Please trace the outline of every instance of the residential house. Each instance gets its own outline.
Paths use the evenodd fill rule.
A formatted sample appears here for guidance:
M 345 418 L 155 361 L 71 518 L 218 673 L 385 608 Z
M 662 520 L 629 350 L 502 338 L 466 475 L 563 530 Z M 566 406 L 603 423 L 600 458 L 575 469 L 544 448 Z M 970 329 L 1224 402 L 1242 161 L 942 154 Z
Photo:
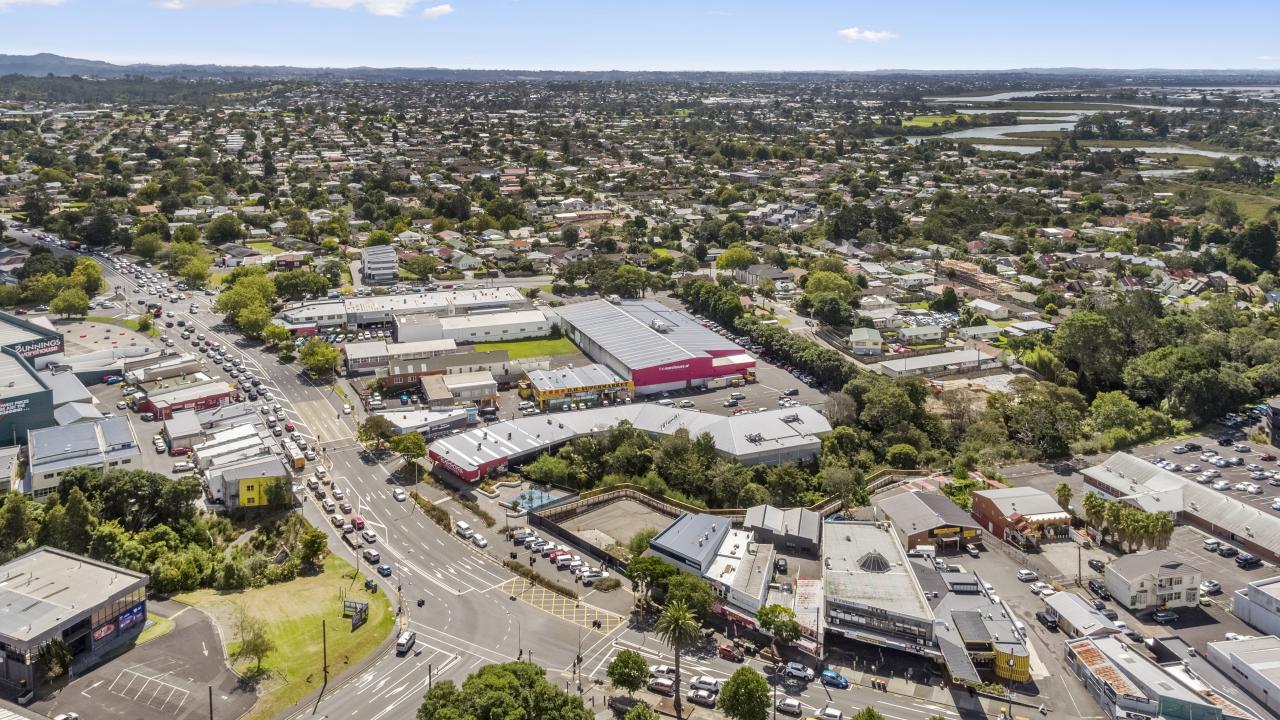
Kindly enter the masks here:
M 1113 560 L 1104 568 L 1104 582 L 1108 591 L 1117 603 L 1135 613 L 1149 610 L 1198 606 L 1201 571 L 1167 550 L 1154 550 L 1144 553 L 1127 554 Z

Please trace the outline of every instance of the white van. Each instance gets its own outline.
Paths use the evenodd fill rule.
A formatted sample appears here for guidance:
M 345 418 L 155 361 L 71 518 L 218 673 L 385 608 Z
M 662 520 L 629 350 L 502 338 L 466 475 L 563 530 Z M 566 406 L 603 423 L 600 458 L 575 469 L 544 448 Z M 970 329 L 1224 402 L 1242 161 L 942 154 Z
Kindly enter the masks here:
M 402 654 L 406 653 L 412 648 L 416 641 L 416 633 L 413 631 L 404 631 L 399 637 L 397 641 L 396 648 L 397 653 Z
M 670 406 L 674 405 L 674 401 L 669 398 L 664 398 L 657 401 L 657 404 L 665 406 Z
M 468 523 L 461 521 L 455 522 L 455 532 L 462 538 L 467 539 L 471 538 L 475 533 Z

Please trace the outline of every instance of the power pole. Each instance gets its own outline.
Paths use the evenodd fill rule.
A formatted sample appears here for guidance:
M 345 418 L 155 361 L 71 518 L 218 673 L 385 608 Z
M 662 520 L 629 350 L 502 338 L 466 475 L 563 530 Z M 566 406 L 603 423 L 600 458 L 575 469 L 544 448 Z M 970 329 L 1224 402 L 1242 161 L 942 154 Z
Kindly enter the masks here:
M 214 719 L 213 701 L 213 689 L 212 685 L 208 685 L 208 690 L 209 719 L 212 720 Z
M 328 674 L 327 653 L 327 620 L 322 618 L 322 649 L 324 685 L 327 685 Z

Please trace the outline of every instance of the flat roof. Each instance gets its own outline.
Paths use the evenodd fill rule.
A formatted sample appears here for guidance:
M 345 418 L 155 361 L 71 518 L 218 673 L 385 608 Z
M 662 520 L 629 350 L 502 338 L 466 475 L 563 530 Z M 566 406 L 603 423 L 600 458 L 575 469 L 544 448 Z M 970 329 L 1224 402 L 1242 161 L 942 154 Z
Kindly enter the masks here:
M 678 517 L 652 539 L 650 545 L 674 554 L 690 558 L 705 566 L 716 556 L 723 538 L 727 537 L 731 529 L 731 524 L 727 518 L 701 513 L 684 513 Z
M 944 527 L 979 528 L 980 526 L 969 514 L 957 506 L 948 498 L 940 494 L 924 493 L 910 490 L 875 502 L 890 518 L 896 527 L 908 534 Z
M 21 324 L 23 321 L 7 313 L 0 313 L 0 347 L 16 344 L 49 336 L 49 333 L 39 333 L 25 327 Z
M 158 406 L 202 398 L 216 395 L 233 393 L 235 389 L 228 383 L 224 381 L 210 381 L 210 382 L 180 387 L 161 393 L 149 394 L 148 400 Z
M 603 364 L 595 363 L 576 367 L 567 367 L 550 370 L 531 370 L 526 373 L 534 388 L 542 392 L 553 391 L 566 391 L 586 387 L 617 384 L 626 382 L 623 378 Z
M 565 442 L 575 437 L 604 431 L 625 420 L 638 429 L 656 435 L 670 435 L 683 428 L 694 438 L 705 432 L 711 435 L 719 452 L 741 458 L 771 451 L 820 446 L 820 436 L 832 431 L 829 421 L 813 407 L 783 408 L 734 416 L 725 416 L 665 406 L 654 403 L 633 403 L 577 411 L 519 417 L 431 442 L 430 451 L 464 469 L 475 469 L 496 459 L 518 457 Z
M 0 388 L 3 388 L 5 400 L 41 391 L 46 389 L 24 363 L 12 355 L 0 352 Z M 4 327 L 4 323 L 0 323 L 0 328 Z
M 613 303 L 606 299 L 566 305 L 556 309 L 560 317 L 623 364 L 632 369 L 645 368 L 693 358 L 730 354 L 745 354 L 745 350 L 735 343 L 713 332 L 688 314 L 653 301 L 628 301 Z
M 930 622 L 935 617 L 911 568 L 897 534 L 885 523 L 827 521 L 823 526 L 824 594 L 826 598 L 880 609 Z
M 28 643 L 58 628 L 61 623 L 84 611 L 94 608 L 136 587 L 144 586 L 148 576 L 50 547 L 41 547 L 0 566 L 0 621 L 0 637 Z
M 512 324 L 525 324 L 545 322 L 549 320 L 548 316 L 540 310 L 516 310 L 516 311 L 447 316 L 440 317 L 438 320 L 442 328 L 455 330 L 473 328 L 481 328 Z
M 343 351 L 348 360 L 359 360 L 385 358 L 389 357 L 388 348 L 388 344 L 384 340 L 369 341 L 344 344 Z
M 522 304 L 527 300 L 515 287 L 504 287 L 446 291 L 411 294 L 387 295 L 350 298 L 341 301 L 347 313 L 370 313 L 400 311 L 410 313 L 434 310 L 447 310 L 452 312 L 474 306 L 490 306 L 504 304 Z
M 992 360 L 996 360 L 995 356 L 989 355 L 976 350 L 964 349 L 926 355 L 887 360 L 877 364 L 885 368 L 900 372 L 905 372 L 945 367 L 953 364 L 972 363 Z

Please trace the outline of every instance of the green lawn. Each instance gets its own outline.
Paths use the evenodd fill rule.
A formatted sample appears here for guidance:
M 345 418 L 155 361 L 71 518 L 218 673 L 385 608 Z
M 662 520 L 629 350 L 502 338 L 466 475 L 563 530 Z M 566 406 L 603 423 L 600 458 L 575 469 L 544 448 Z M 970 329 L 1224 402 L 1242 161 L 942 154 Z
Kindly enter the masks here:
M 376 649 L 393 629 L 395 618 L 390 601 L 384 593 L 371 595 L 363 589 L 363 580 L 352 577 L 355 567 L 331 554 L 326 560 L 323 573 L 276 585 L 234 593 L 203 590 L 178 596 L 176 600 L 198 607 L 216 619 L 231 651 L 235 649 L 234 630 L 235 607 L 242 604 L 251 616 L 268 624 L 268 633 L 277 648 L 264 659 L 264 667 L 270 669 L 270 676 L 262 683 L 259 699 L 245 720 L 269 720 L 320 687 L 323 681 L 321 624 L 327 620 L 328 657 L 331 680 Z M 349 620 L 341 616 L 343 597 L 369 602 L 369 618 L 366 624 L 352 633 Z M 241 663 L 236 668 L 244 670 L 248 663 Z
M 564 355 L 579 352 L 572 342 L 565 338 L 557 339 L 540 339 L 476 344 L 474 348 L 478 351 L 506 350 L 512 360 L 536 357 Z
M 247 246 L 263 254 L 272 255 L 287 252 L 286 250 L 277 246 L 273 243 L 268 241 L 247 242 Z
M 85 322 L 92 322 L 115 325 L 136 331 L 139 331 L 140 326 L 137 320 L 131 317 L 125 318 L 115 318 L 100 316 L 89 316 L 85 318 Z M 158 336 L 161 331 L 153 325 L 148 334 L 152 336 Z
M 963 116 L 956 114 L 950 114 L 948 115 L 917 115 L 909 119 L 904 117 L 901 122 L 902 127 L 932 127 L 936 125 L 940 125 L 946 122 L 954 122 Z
M 151 624 L 142 631 L 137 640 L 137 644 L 143 644 L 163 636 L 167 634 L 174 629 L 175 623 L 171 618 L 148 613 L 147 618 Z
M 1219 195 L 1227 197 L 1235 201 L 1242 216 L 1249 220 L 1262 221 L 1271 208 L 1280 206 L 1280 196 L 1233 191 L 1208 185 L 1203 185 L 1204 189 L 1208 192 L 1211 198 Z M 1174 192 L 1192 187 L 1194 184 L 1172 179 L 1163 178 L 1151 185 L 1153 190 Z

